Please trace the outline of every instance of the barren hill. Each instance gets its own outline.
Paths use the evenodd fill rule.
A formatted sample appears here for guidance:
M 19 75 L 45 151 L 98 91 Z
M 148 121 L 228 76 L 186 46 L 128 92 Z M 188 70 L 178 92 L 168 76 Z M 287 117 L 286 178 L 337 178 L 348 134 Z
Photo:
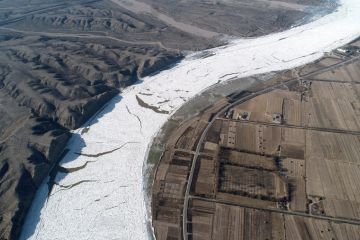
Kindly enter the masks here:
M 321 5 L 311 0 L 298 3 L 292 0 L 282 1 L 197 1 L 193 0 L 181 1 L 155 1 L 99 0 L 53 1 L 37 0 L 33 1 L 21 0 L 0 0 L 0 239 L 17 239 L 24 217 L 38 187 L 51 168 L 61 157 L 70 136 L 69 130 L 77 128 L 83 124 L 110 99 L 120 92 L 125 87 L 135 83 L 142 77 L 157 71 L 174 63 L 182 58 L 184 52 L 214 47 L 224 43 L 223 39 L 230 36 L 251 37 L 279 31 L 306 20 L 314 13 L 308 8 L 329 11 L 335 7 L 326 3 Z

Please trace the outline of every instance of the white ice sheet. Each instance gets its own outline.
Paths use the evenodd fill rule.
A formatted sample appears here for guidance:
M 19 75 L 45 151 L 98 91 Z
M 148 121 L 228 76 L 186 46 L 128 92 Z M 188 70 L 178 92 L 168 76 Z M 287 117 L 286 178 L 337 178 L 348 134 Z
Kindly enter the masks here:
M 94 119 L 88 133 L 74 136 L 69 144 L 70 151 L 62 162 L 62 166 L 67 168 L 78 167 L 90 161 L 84 169 L 67 175 L 58 174 L 57 181 L 64 187 L 55 186 L 48 201 L 44 203 L 47 192 L 47 185 L 43 185 L 38 192 L 23 229 L 21 239 L 108 239 L 123 239 L 140 240 L 148 238 L 146 226 L 147 220 L 143 189 L 143 165 L 148 145 L 153 137 L 168 118 L 170 114 L 161 114 L 140 106 L 136 99 L 137 95 L 146 103 L 171 113 L 182 105 L 185 101 L 212 85 L 236 76 L 240 77 L 292 68 L 318 59 L 326 52 L 330 51 L 347 43 L 360 35 L 360 0 L 341 0 L 342 5 L 337 11 L 314 22 L 282 32 L 259 38 L 233 41 L 229 46 L 212 49 L 213 56 L 203 59 L 196 58 L 197 54 L 189 56 L 172 69 L 164 71 L 154 76 L 145 78 L 142 83 L 133 86 L 111 101 L 101 114 Z M 95 154 L 112 150 L 121 147 L 116 151 L 96 158 L 76 155 L 75 152 L 82 152 L 88 154 Z M 81 182 L 69 189 L 63 188 Z

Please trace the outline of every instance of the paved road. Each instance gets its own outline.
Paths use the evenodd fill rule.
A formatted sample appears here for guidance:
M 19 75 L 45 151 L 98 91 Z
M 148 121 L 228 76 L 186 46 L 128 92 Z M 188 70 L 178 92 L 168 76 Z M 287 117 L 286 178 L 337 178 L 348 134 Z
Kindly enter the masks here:
M 360 84 L 360 81 L 346 81 L 336 80 L 320 79 L 309 79 L 309 81 L 314 82 L 323 82 L 336 83 L 351 84 Z
M 301 126 L 297 125 L 287 124 L 286 123 L 282 124 L 273 123 L 257 121 L 245 120 L 241 120 L 231 119 L 231 121 L 236 122 L 246 123 L 250 124 L 267 126 L 280 127 L 290 128 L 299 129 L 310 130 L 315 131 L 328 132 L 345 134 L 354 135 L 360 135 L 360 131 L 356 131 L 343 129 L 327 128 L 315 127 Z M 218 118 L 224 120 L 228 120 L 230 119 L 224 118 Z
M 5 27 L 1 27 L 1 23 L 0 26 L 0 31 L 1 29 L 13 32 L 22 33 L 26 34 L 37 35 L 49 37 L 67 37 L 72 38 L 93 39 L 103 39 L 101 40 L 107 39 L 115 41 L 122 43 L 134 45 L 134 44 L 141 45 L 152 45 L 160 47 L 167 50 L 174 50 L 171 48 L 169 48 L 163 45 L 162 42 L 158 41 L 141 41 L 133 40 L 135 41 L 125 40 L 112 36 L 108 36 L 108 32 L 94 31 L 89 31 L 86 33 L 77 33 L 79 34 L 71 33 L 47 32 L 36 31 L 32 31 L 20 30 L 12 28 Z
M 272 212 L 297 216 L 312 218 L 322 220 L 331 221 L 340 223 L 344 223 L 356 225 L 360 225 L 360 220 L 356 220 L 350 219 L 340 218 L 325 216 L 308 214 L 308 213 L 289 211 L 280 209 L 270 208 L 256 207 L 251 205 L 235 203 L 235 202 L 225 200 L 213 199 L 190 195 L 189 198 L 192 199 L 202 200 L 202 201 L 218 203 L 230 205 L 237 206 L 244 208 L 254 209 L 258 210 L 262 210 Z
M 200 154 L 200 150 L 203 142 L 209 130 L 212 126 L 218 117 L 219 117 L 231 108 L 235 106 L 251 99 L 257 96 L 264 94 L 282 86 L 300 80 L 304 80 L 307 78 L 326 72 L 345 65 L 353 62 L 360 59 L 360 56 L 355 56 L 341 62 L 304 75 L 300 76 L 296 78 L 285 81 L 281 83 L 258 91 L 250 94 L 242 98 L 237 100 L 233 103 L 228 105 L 221 110 L 216 114 L 213 117 L 206 127 L 201 136 L 199 141 L 193 158 L 189 176 L 185 194 L 184 199 L 183 212 L 182 217 L 183 217 L 182 221 L 183 233 L 183 239 L 188 240 L 188 230 L 187 232 L 188 214 L 187 216 L 189 202 L 190 190 L 192 183 L 194 175 L 196 163 L 197 159 Z

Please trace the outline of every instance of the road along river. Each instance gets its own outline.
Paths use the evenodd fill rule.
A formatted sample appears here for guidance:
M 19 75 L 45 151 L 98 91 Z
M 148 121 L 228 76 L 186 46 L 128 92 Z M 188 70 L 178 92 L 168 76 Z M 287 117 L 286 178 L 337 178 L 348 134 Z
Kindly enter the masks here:
M 176 66 L 150 77 L 144 78 L 142 82 L 126 89 L 122 94 L 115 98 L 96 116 L 88 124 L 88 128 L 77 130 L 69 143 L 70 150 L 61 163 L 62 167 L 69 169 L 69 173 L 57 173 L 56 183 L 47 200 L 48 190 L 46 182 L 39 189 L 24 226 L 21 239 L 131 239 L 140 240 L 149 238 L 147 223 L 149 218 L 144 199 L 143 163 L 146 158 L 148 146 L 151 142 L 153 137 L 174 111 L 191 98 L 211 85 L 218 84 L 232 78 L 288 69 L 314 61 L 324 54 L 351 41 L 360 35 L 360 0 L 341 0 L 339 10 L 313 22 L 279 33 L 252 39 L 237 40 L 226 46 L 208 50 L 206 54 L 198 53 L 190 55 Z

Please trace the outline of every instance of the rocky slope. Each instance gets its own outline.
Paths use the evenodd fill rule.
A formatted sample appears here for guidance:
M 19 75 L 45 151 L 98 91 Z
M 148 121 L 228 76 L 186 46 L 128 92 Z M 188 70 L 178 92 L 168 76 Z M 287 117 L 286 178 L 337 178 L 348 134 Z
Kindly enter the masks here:
M 69 137 L 69 130 L 80 126 L 109 100 L 117 94 L 121 88 L 132 84 L 137 81 L 138 77 L 151 72 L 178 59 L 180 55 L 174 52 L 170 52 L 159 49 L 134 46 L 105 46 L 99 43 L 76 42 L 65 40 L 42 38 L 29 39 L 25 37 L 17 40 L 21 42 L 26 41 L 26 46 L 22 44 L 4 47 L 0 53 L 1 62 L 0 66 L 1 70 L 0 111 L 1 118 L 0 177 L 0 201 L 1 223 L 13 222 L 19 223 L 37 188 L 53 164 L 59 159 Z M 5 239 L 9 238 L 7 232 L 11 232 L 11 225 L 0 230 L 2 234 L 7 234 Z M 13 209 L 17 211 L 13 214 Z
M 119 93 L 125 87 L 135 83 L 142 77 L 174 63 L 182 58 L 181 51 L 203 49 L 221 44 L 218 37 L 227 34 L 242 36 L 254 36 L 285 28 L 301 20 L 307 13 L 303 11 L 279 7 L 260 19 L 254 13 L 231 15 L 225 16 L 227 11 L 234 7 L 231 2 L 210 5 L 215 9 L 209 12 L 209 3 L 204 1 L 172 1 L 171 5 L 161 1 L 157 1 L 156 9 L 174 17 L 178 22 L 186 20 L 183 25 L 174 24 L 167 18 L 159 17 L 158 12 L 135 11 L 128 5 L 119 4 L 115 1 L 81 0 L 74 1 L 16 0 L 0 0 L 0 239 L 17 239 L 25 215 L 31 203 L 37 188 L 63 154 L 72 129 L 76 129 L 84 123 L 110 99 Z M 246 27 L 248 21 L 260 21 L 261 28 L 273 25 L 276 19 L 282 19 L 281 23 L 265 31 L 259 31 L 260 28 Z M 214 33 L 210 36 L 195 34 L 186 27 L 189 22 L 201 30 Z M 198 14 L 207 15 L 202 18 L 194 18 Z M 236 25 L 241 18 L 242 25 Z M 240 10 L 244 5 L 237 5 Z M 192 11 L 184 11 L 187 7 Z M 155 4 L 149 0 L 149 4 Z

